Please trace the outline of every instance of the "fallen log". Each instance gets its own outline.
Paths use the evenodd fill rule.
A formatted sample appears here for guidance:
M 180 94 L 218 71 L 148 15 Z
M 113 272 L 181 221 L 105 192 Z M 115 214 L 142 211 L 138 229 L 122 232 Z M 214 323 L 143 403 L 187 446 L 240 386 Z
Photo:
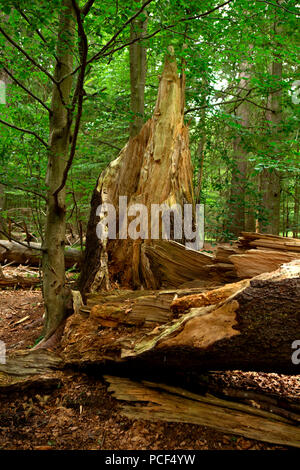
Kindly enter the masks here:
M 63 363 L 61 358 L 56 354 L 50 351 L 44 350 L 18 351 L 7 355 L 5 364 L 0 363 L 0 393 L 5 393 L 16 390 L 18 391 L 33 387 L 37 389 L 48 388 L 54 388 L 60 381 L 59 374 L 55 375 L 53 371 L 61 368 Z
M 41 244 L 32 242 L 24 244 L 21 244 L 15 241 L 0 240 L 0 263 L 11 262 L 18 264 L 29 264 L 33 266 L 38 266 L 41 261 Z M 79 266 L 81 261 L 81 252 L 75 248 L 65 247 L 65 259 L 66 267 L 69 268 L 76 264 Z
M 65 362 L 79 365 L 115 363 L 119 364 L 126 363 L 132 368 L 143 370 L 148 368 L 171 375 L 176 371 L 183 369 L 186 373 L 198 374 L 202 371 L 236 369 L 299 374 L 299 366 L 292 362 L 292 343 L 300 338 L 300 261 L 294 261 L 272 273 L 268 273 L 208 292 L 193 292 L 190 298 L 181 293 L 181 299 L 176 299 L 177 291 L 173 291 L 167 300 L 167 291 L 150 295 L 139 290 L 139 298 L 132 303 L 123 298 L 121 302 L 101 303 L 83 314 L 72 315 L 67 321 L 62 343 Z M 138 315 L 134 315 L 135 306 L 140 306 Z M 148 306 L 152 312 L 151 321 L 147 321 L 150 316 Z
M 32 278 L 34 277 L 26 278 L 18 275 L 16 276 L 11 277 L 3 276 L 5 277 L 0 277 L 0 288 L 9 287 L 13 287 L 30 288 L 38 285 L 41 284 L 41 280 L 38 278 Z
M 287 237 L 276 236 L 268 234 L 262 234 L 254 232 L 242 232 L 242 236 L 235 243 L 230 246 L 221 246 L 217 248 L 215 256 L 213 260 L 214 265 L 210 267 L 212 272 L 220 275 L 224 281 L 228 282 L 231 280 L 249 278 L 266 272 L 270 272 L 279 268 L 281 264 L 286 263 L 295 259 L 300 259 L 300 240 Z
M 188 249 L 183 245 L 174 241 L 158 240 L 150 245 L 145 244 L 142 248 L 149 261 L 151 271 L 155 273 L 155 277 L 161 288 L 178 288 L 188 282 L 196 280 L 206 280 L 208 286 L 211 280 L 215 283 L 220 282 L 220 278 L 218 275 L 214 277 L 209 275 L 209 269 L 208 265 L 212 262 L 213 255 L 197 251 L 192 249 Z
M 271 245 L 275 248 L 282 250 L 287 250 L 300 252 L 300 240 L 295 238 L 288 237 L 284 237 L 277 235 L 257 233 L 255 232 L 241 232 L 241 236 L 238 240 L 237 246 L 241 248 L 255 246 L 264 246 Z
M 300 425 L 300 405 L 295 403 L 290 404 L 287 400 L 280 399 L 268 396 L 249 391 L 230 389 L 228 387 L 222 390 L 222 395 L 231 399 L 237 399 L 247 404 L 253 405 L 259 409 L 267 411 L 283 417 Z
M 108 390 L 119 400 L 130 402 L 130 404 L 122 404 L 120 408 L 123 415 L 131 419 L 140 419 L 152 421 L 160 421 L 190 423 L 211 427 L 220 431 L 272 443 L 300 448 L 300 430 L 288 419 L 278 415 L 246 405 L 225 400 L 211 396 L 204 396 L 193 393 L 178 387 L 174 387 L 163 384 L 143 381 L 142 383 L 119 377 L 105 376 L 106 381 L 110 384 Z
M 235 267 L 238 278 L 250 278 L 265 272 L 270 272 L 276 270 L 281 264 L 291 262 L 289 261 L 300 259 L 300 254 L 292 252 L 286 251 L 265 250 L 259 249 L 252 249 L 243 254 L 230 256 L 229 258 Z
M 300 338 L 300 261 L 294 261 L 271 273 L 267 273 L 249 280 L 249 284 L 227 299 L 215 305 L 193 308 L 187 313 L 137 342 L 134 347 L 123 351 L 121 357 L 133 359 L 144 364 L 152 364 L 152 367 L 163 367 L 171 370 L 184 364 L 185 369 L 193 371 L 233 369 L 282 372 L 299 374 L 299 365 L 292 363 L 292 343 Z
M 230 284 L 227 284 L 223 287 L 209 291 L 201 293 L 196 293 L 192 295 L 189 293 L 188 295 L 177 298 L 171 303 L 171 308 L 173 312 L 178 313 L 183 313 L 191 308 L 200 307 L 216 304 L 228 298 L 237 292 L 250 285 L 248 280 L 242 281 Z
M 62 363 L 62 359 L 56 354 L 50 351 L 39 349 L 41 350 L 24 351 L 20 350 L 15 352 L 8 355 L 5 364 L 0 363 L 0 372 L 8 375 L 19 376 L 35 375 L 41 373 L 48 372 L 53 369 L 59 368 Z

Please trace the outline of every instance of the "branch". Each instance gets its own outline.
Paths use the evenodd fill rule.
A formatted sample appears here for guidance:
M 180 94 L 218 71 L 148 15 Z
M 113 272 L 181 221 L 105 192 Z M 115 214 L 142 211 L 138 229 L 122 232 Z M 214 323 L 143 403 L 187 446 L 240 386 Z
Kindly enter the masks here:
M 274 110 L 271 109 L 265 106 L 259 104 L 246 97 L 252 92 L 253 88 L 249 90 L 248 91 L 246 96 L 241 99 L 244 101 L 246 101 L 252 104 L 261 109 L 274 113 Z M 245 90 L 245 88 L 240 88 L 240 90 L 239 94 L 235 94 L 231 92 L 221 91 L 220 92 L 224 94 L 231 95 L 239 98 L 241 91 Z
M 31 248 L 30 249 L 44 252 L 46 251 L 44 248 L 40 247 L 31 246 L 29 243 L 27 244 L 16 239 L 9 234 L 4 230 L 2 229 L 0 232 L 1 233 L 6 237 L 7 237 L 9 241 L 12 241 L 17 243 L 27 248 Z M 5 248 L 5 246 L 0 244 L 1 246 Z
M 26 192 L 30 193 L 39 197 L 47 201 L 47 198 L 43 195 L 33 190 L 28 189 L 23 187 L 18 186 L 9 184 L 4 182 L 1 179 L 0 184 L 11 188 L 12 188 L 20 190 Z
M 31 27 L 32 25 L 29 19 L 25 13 L 20 9 L 16 8 L 17 10 L 20 14 Z M 35 30 L 38 35 L 46 45 L 47 42 L 46 39 L 44 37 L 41 32 L 37 29 L 35 29 Z
M 219 5 L 218 5 L 212 9 L 204 13 L 197 15 L 185 18 L 179 21 L 187 21 L 195 19 L 198 19 L 207 16 L 215 11 L 220 9 L 233 1 L 234 0 L 227 0 L 227 1 Z
M 256 1 L 261 3 L 265 3 L 272 6 L 276 8 L 279 8 L 289 13 L 297 16 L 297 17 L 300 15 L 296 13 L 298 12 L 293 12 L 287 9 L 287 8 L 280 4 L 275 4 L 265 0 L 256 0 Z
M 127 20 L 122 26 L 106 44 L 102 47 L 100 51 L 94 55 L 91 59 L 88 60 L 86 65 L 87 65 L 95 60 L 97 60 L 102 54 L 109 46 L 121 33 L 127 25 L 131 23 L 143 10 L 147 5 L 153 1 L 154 0 L 147 0 L 138 11 Z M 82 63 L 79 66 L 75 68 L 72 72 L 66 75 L 60 79 L 59 83 L 62 83 L 65 79 L 74 74 L 82 67 Z M 157 32 L 161 31 L 161 29 L 160 28 Z M 138 41 L 141 38 L 137 38 Z M 125 47 L 128 45 L 124 46 Z
M 274 113 L 274 110 L 256 103 L 245 96 L 240 98 L 238 96 L 240 95 L 235 95 L 232 93 L 228 93 L 221 91 L 221 93 L 228 94 L 234 96 L 235 96 L 239 99 L 233 100 L 220 102 L 218 103 L 205 105 L 200 107 L 191 108 L 185 111 L 184 115 L 185 114 L 195 111 L 196 111 L 210 107 L 221 105 L 232 104 L 238 103 L 240 104 L 245 101 L 246 101 L 264 110 L 266 110 Z
M 52 113 L 52 112 L 50 108 L 39 98 L 35 95 L 28 89 L 17 79 L 14 76 L 6 67 L 3 67 L 3 69 L 15 82 L 18 86 L 19 86 L 34 99 L 38 101 L 51 115 Z
M 113 38 L 104 46 L 103 46 L 101 50 L 90 59 L 88 60 L 88 64 L 97 59 L 101 56 L 101 57 L 105 57 L 114 53 L 117 51 L 122 49 L 132 44 L 137 41 L 141 40 L 145 40 L 150 38 L 162 31 L 170 29 L 178 25 L 178 23 L 201 18 L 206 16 L 215 11 L 232 2 L 234 0 L 227 0 L 227 1 L 204 13 L 186 18 L 182 18 L 176 23 L 159 28 L 152 33 L 146 36 L 141 36 L 114 49 L 108 52 L 104 53 L 107 48 L 107 46 L 111 44 Z M 131 17 L 121 30 L 123 30 L 128 23 L 135 18 Z M 133 17 L 136 17 L 138 13 Z
M 117 149 L 115 150 L 121 151 L 122 149 L 113 144 L 112 144 L 108 142 L 97 139 L 97 143 L 98 141 L 101 145 L 102 144 L 112 147 L 111 148 Z
M 60 86 L 61 81 L 59 82 L 43 67 L 39 64 L 20 46 L 11 38 L 7 34 L 0 26 L 0 33 L 2 33 L 7 40 L 17 49 L 36 67 L 40 70 L 56 85 L 59 93 L 62 104 L 66 107 L 66 104 L 63 99 L 62 92 Z
M 275 111 L 265 106 L 259 104 L 245 97 L 244 99 L 243 97 L 243 101 L 246 101 L 252 104 L 261 109 L 272 112 L 273 113 L 275 113 Z
M 201 110 L 206 108 L 211 107 L 222 105 L 232 104 L 235 103 L 241 102 L 244 100 L 241 98 L 236 100 L 225 101 L 213 104 L 209 104 L 199 107 L 191 108 L 187 110 L 186 110 L 184 114 L 187 114 L 191 112 Z
M 20 46 L 5 32 L 1 26 L 0 27 L 0 33 L 18 50 L 36 67 L 44 73 L 51 81 L 57 85 L 58 85 L 57 81 L 55 79 L 44 67 L 39 64 Z
M 32 135 L 38 139 L 47 149 L 49 148 L 48 144 L 38 135 L 34 132 L 26 129 L 20 128 L 1 119 L 0 118 L 0 123 L 1 123 L 9 127 L 19 131 L 23 133 L 26 133 Z
M 72 102 L 71 114 L 73 113 L 76 102 L 78 98 L 78 103 L 77 112 L 74 129 L 72 141 L 69 158 L 65 167 L 63 176 L 62 181 L 58 188 L 54 191 L 53 195 L 57 203 L 57 198 L 58 194 L 64 187 L 67 181 L 68 173 L 70 169 L 75 155 L 77 139 L 79 131 L 80 124 L 82 112 L 84 92 L 83 88 L 84 84 L 85 72 L 87 64 L 88 46 L 88 42 L 87 38 L 81 18 L 81 13 L 76 1 L 77 0 L 72 0 L 72 4 L 76 14 L 77 23 L 78 27 L 79 45 L 79 52 L 82 64 L 78 78 Z
M 112 37 L 100 50 L 98 53 L 100 55 L 107 50 L 107 49 L 115 40 L 121 33 L 125 28 L 128 25 L 145 9 L 147 5 L 151 3 L 154 0 L 146 0 L 146 2 L 144 2 L 140 9 L 136 11 L 136 13 L 129 18 L 122 26 Z
M 108 48 L 116 39 L 128 24 L 132 22 L 143 10 L 147 5 L 154 0 L 147 0 L 137 12 L 133 16 L 129 18 L 112 38 L 93 56 L 87 61 L 87 65 L 100 58 L 101 57 L 106 57 L 118 51 L 123 49 L 132 44 L 138 41 L 148 39 L 156 35 L 160 32 L 174 27 L 178 25 L 178 23 L 183 22 L 190 20 L 197 19 L 204 17 L 228 4 L 234 0 L 229 0 L 204 13 L 191 17 L 186 18 L 182 18 L 178 21 L 176 23 L 159 28 L 149 35 L 145 36 L 138 37 L 108 52 L 104 53 Z M 82 63 L 72 71 L 72 72 L 66 75 L 59 80 L 58 84 L 60 84 L 66 79 L 70 76 L 74 75 L 82 67 Z
M 81 12 L 82 15 L 85 16 L 88 14 L 91 8 L 95 1 L 96 0 L 88 0 L 86 4 L 82 7 Z
M 99 93 L 101 93 L 107 89 L 107 87 L 103 87 L 103 88 L 96 92 L 89 95 L 85 93 L 84 97 L 84 101 L 88 100 L 89 99 L 99 95 Z

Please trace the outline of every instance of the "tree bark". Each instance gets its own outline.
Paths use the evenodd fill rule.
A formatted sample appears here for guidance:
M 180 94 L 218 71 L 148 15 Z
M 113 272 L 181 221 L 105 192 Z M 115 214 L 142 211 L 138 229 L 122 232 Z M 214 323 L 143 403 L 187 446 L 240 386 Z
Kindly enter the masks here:
M 144 123 L 143 121 L 144 117 L 144 96 L 146 75 L 147 63 L 147 57 L 146 48 L 140 39 L 129 46 L 130 68 L 131 101 L 131 110 L 130 137 L 135 137 L 140 131 Z M 137 18 L 131 23 L 130 38 L 131 41 L 139 37 L 145 36 L 147 29 L 147 18 L 143 19 Z
M 202 370 L 220 370 L 231 369 L 299 373 L 299 366 L 292 361 L 292 343 L 300 338 L 300 323 L 299 319 L 300 305 L 300 264 L 299 259 L 271 273 L 261 275 L 248 281 L 236 294 L 214 305 L 193 308 L 186 314 L 159 329 L 136 343 L 134 347 L 123 351 L 121 357 L 131 359 L 135 362 L 166 370 L 173 370 L 183 364 L 185 368 L 198 373 Z M 207 300 L 204 296 L 202 305 L 206 305 Z M 212 302 L 216 302 L 216 293 Z M 240 282 L 237 287 L 242 287 Z
M 180 370 L 184 376 L 191 374 L 197 376 L 206 370 L 228 370 L 261 371 L 294 374 L 299 374 L 299 365 L 292 358 L 293 352 L 300 358 L 300 352 L 293 351 L 293 344 L 300 339 L 300 323 L 299 319 L 300 305 L 300 263 L 299 259 L 282 266 L 277 270 L 209 291 L 195 292 L 187 296 L 184 290 L 161 291 L 144 297 L 142 291 L 137 291 L 135 300 L 132 293 L 122 291 L 119 302 L 116 294 L 106 297 L 91 296 L 90 310 L 70 317 L 67 321 L 62 343 L 63 347 L 63 355 L 66 363 L 81 366 L 114 364 L 124 370 L 140 372 L 150 369 L 158 376 L 162 373 L 171 377 Z M 170 306 L 170 297 L 174 297 Z
M 298 238 L 299 230 L 300 229 L 299 224 L 299 197 L 300 199 L 299 186 L 300 182 L 299 175 L 295 175 L 295 181 L 294 200 L 294 211 L 293 230 L 293 236 L 294 238 Z
M 196 194 L 196 202 L 201 202 L 202 185 L 203 177 L 203 172 L 205 153 L 205 149 L 207 137 L 206 134 L 207 133 L 206 126 L 206 110 L 204 106 L 201 112 L 201 124 L 200 139 L 198 144 L 196 153 L 197 157 L 198 165 L 197 177 Z M 206 78 L 202 78 L 202 83 L 203 106 L 207 105 L 207 94 L 206 92 L 207 82 Z
M 115 207 L 117 220 L 120 213 L 119 206 L 119 196 L 127 196 L 127 206 L 141 202 L 147 209 L 148 219 L 148 235 L 151 236 L 151 204 L 165 204 L 169 207 L 176 203 L 182 207 L 184 203 L 193 204 L 192 169 L 189 147 L 188 130 L 183 123 L 184 79 L 178 77 L 176 61 L 172 51 L 166 60 L 163 73 L 160 81 L 157 101 L 153 117 L 143 127 L 138 135 L 130 140 L 118 156 L 100 176 L 92 197 L 90 218 L 87 231 L 86 250 L 81 279 L 81 292 L 92 292 L 110 287 L 111 283 L 116 282 L 120 285 L 137 288 L 142 285 L 148 288 L 157 288 L 159 285 L 150 267 L 145 248 L 152 243 L 149 239 L 130 239 L 126 232 L 124 239 L 120 238 L 121 225 L 117 227 L 116 240 L 98 240 L 96 232 L 99 219 L 96 213 L 97 207 L 104 203 L 110 203 Z M 163 237 L 158 226 L 159 238 Z M 184 241 L 184 236 L 179 241 Z
M 260 177 L 260 190 L 262 194 L 262 201 L 265 212 L 266 222 L 260 224 L 260 232 L 278 235 L 280 231 L 280 197 L 281 189 L 280 176 L 277 170 L 274 169 L 264 168 Z M 268 122 L 269 134 L 268 138 L 279 144 L 280 140 L 280 129 L 282 117 L 282 107 L 281 103 L 282 97 L 282 89 L 280 83 L 282 76 L 282 62 L 278 59 L 272 62 L 270 73 L 275 81 L 275 90 L 273 90 L 269 93 L 268 102 L 268 108 L 272 111 L 266 111 L 266 118 Z M 275 23 L 274 28 L 275 34 L 280 32 L 283 29 Z M 279 152 L 278 146 L 268 149 L 270 153 Z M 276 160 L 280 157 L 275 156 Z
M 65 201 L 65 187 L 60 191 L 56 197 L 54 193 L 62 181 L 68 158 L 68 153 L 71 136 L 70 124 L 67 106 L 69 102 L 72 85 L 72 76 L 68 76 L 60 85 L 60 89 L 54 84 L 53 89 L 50 122 L 49 153 L 46 181 L 48 188 L 47 211 L 43 247 L 43 294 L 46 312 L 44 333 L 45 339 L 52 335 L 65 316 L 65 260 L 64 255 L 66 214 Z M 63 0 L 59 26 L 57 52 L 56 51 L 57 60 L 55 70 L 55 78 L 58 82 L 62 77 L 72 72 L 73 66 L 73 45 L 75 24 L 74 19 L 75 15 L 71 0 Z
M 230 190 L 228 227 L 231 234 L 235 236 L 239 236 L 240 232 L 245 230 L 245 222 L 246 218 L 245 209 L 245 196 L 247 180 L 247 150 L 245 140 L 245 138 L 240 130 L 240 134 L 235 138 L 233 146 L 233 166 Z M 243 91 L 239 93 L 241 98 L 249 92 L 249 80 L 251 67 L 248 62 L 243 62 L 241 65 L 240 78 L 240 82 L 239 86 Z M 242 127 L 244 131 L 249 127 L 250 111 L 248 102 L 244 101 L 237 107 L 236 114 L 239 123 Z
M 292 420 L 286 419 L 277 414 L 268 412 L 252 406 L 218 398 L 212 395 L 204 396 L 179 387 L 148 381 L 135 381 L 124 377 L 104 376 L 109 385 L 108 391 L 112 393 L 114 397 L 122 401 L 120 405 L 122 414 L 131 419 L 140 419 L 152 421 L 160 420 L 170 422 L 201 424 L 223 432 L 236 434 L 250 438 L 299 448 L 298 428 Z
M 41 243 L 33 243 L 35 242 L 21 244 L 14 241 L 0 240 L 0 263 L 9 262 L 13 262 L 19 264 L 28 264 L 34 266 L 39 266 L 41 259 Z M 74 248 L 66 247 L 64 250 L 65 262 L 65 266 L 69 268 L 76 264 L 80 265 L 82 255 L 80 251 Z

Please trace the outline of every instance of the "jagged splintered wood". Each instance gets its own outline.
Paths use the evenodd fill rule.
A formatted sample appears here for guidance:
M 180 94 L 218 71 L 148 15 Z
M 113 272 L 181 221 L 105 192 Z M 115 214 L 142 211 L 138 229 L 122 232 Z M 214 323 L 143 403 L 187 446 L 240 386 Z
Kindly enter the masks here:
M 137 136 L 130 139 L 117 158 L 101 173 L 92 197 L 90 218 L 87 231 L 85 260 L 81 278 L 81 292 L 92 292 L 110 287 L 112 282 L 116 281 L 121 285 L 129 287 L 138 287 L 142 285 L 147 288 L 160 288 L 160 282 L 153 271 L 149 258 L 146 253 L 147 246 L 152 245 L 151 240 L 110 240 L 101 242 L 96 236 L 96 228 L 99 218 L 96 214 L 97 207 L 104 203 L 111 203 L 117 210 L 119 203 L 119 196 L 127 196 L 127 207 L 134 203 L 143 203 L 151 214 L 150 205 L 166 203 L 170 206 L 176 204 L 193 203 L 192 168 L 189 146 L 188 130 L 183 121 L 184 115 L 184 77 L 179 77 L 172 48 L 166 58 L 162 75 L 160 79 L 157 101 L 152 118 L 146 122 Z
M 71 316 L 67 321 L 63 339 L 64 356 L 68 363 L 87 364 L 111 362 L 130 365 L 130 369 L 150 370 L 171 375 L 177 372 L 198 374 L 205 370 L 224 370 L 231 369 L 289 373 L 299 374 L 299 364 L 292 360 L 293 350 L 293 343 L 300 339 L 300 289 L 300 261 L 296 260 L 271 273 L 267 273 L 213 290 L 195 293 L 187 296 L 181 291 L 160 291 L 155 297 L 144 291 L 131 292 L 131 296 L 139 294 L 140 298 L 135 301 L 126 293 L 119 299 L 120 293 L 111 294 L 107 304 L 103 295 L 91 309 L 87 318 L 80 314 Z M 105 331 L 106 327 L 115 328 L 115 331 Z M 149 310 L 152 317 L 150 322 Z
M 158 422 L 158 420 L 170 422 L 189 423 L 211 427 L 220 431 L 272 443 L 291 446 L 300 448 L 300 434 L 299 427 L 293 425 L 291 421 L 275 414 L 267 412 L 251 406 L 222 399 L 209 395 L 200 395 L 181 388 L 147 381 L 138 382 L 123 377 L 105 376 L 105 380 L 109 383 L 109 390 L 115 398 L 122 401 L 119 412 L 130 419 L 140 419 Z

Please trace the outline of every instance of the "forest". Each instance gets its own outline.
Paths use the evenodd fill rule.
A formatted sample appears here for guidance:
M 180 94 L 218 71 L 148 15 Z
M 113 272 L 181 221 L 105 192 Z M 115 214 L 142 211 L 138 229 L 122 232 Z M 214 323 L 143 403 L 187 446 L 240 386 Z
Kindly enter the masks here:
M 0 0 L 0 450 L 198 451 L 207 450 L 287 450 L 300 447 L 300 216 L 299 114 L 300 92 L 299 57 L 299 4 L 292 0 L 43 0 Z

